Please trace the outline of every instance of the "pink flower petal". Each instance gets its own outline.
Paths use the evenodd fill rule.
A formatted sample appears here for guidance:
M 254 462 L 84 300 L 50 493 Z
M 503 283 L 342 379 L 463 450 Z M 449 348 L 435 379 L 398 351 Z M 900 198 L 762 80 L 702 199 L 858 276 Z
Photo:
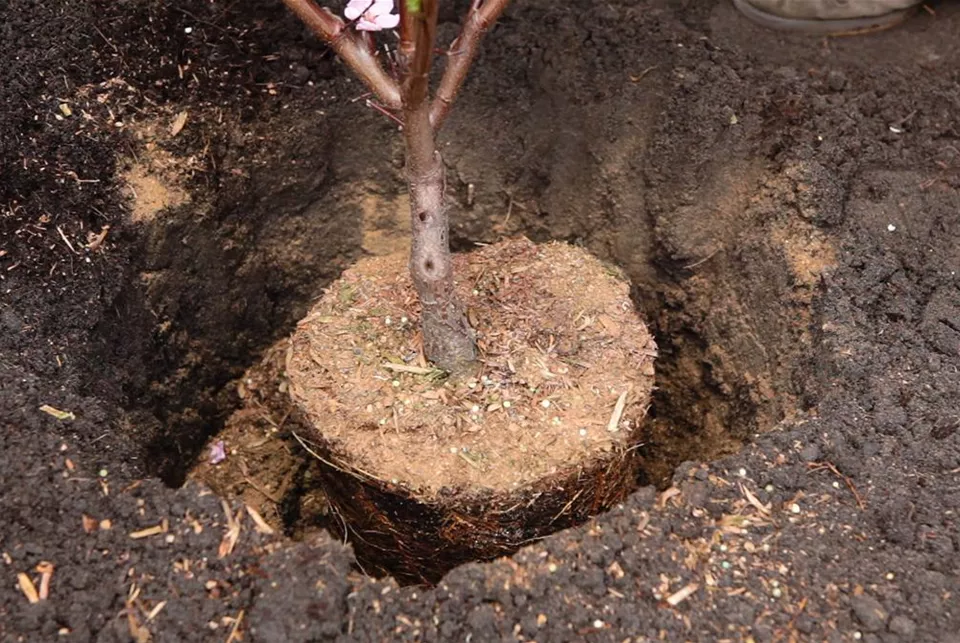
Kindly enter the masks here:
M 394 8 L 394 0 L 373 0 L 373 3 L 369 10 L 369 12 L 377 16 L 388 14 L 392 12 Z
M 210 463 L 215 465 L 224 461 L 227 458 L 224 441 L 220 440 L 210 446 L 210 452 L 209 459 Z
M 356 23 L 355 26 L 357 30 L 364 31 L 379 31 L 383 28 L 374 22 L 368 21 L 365 14 L 363 18 L 362 16 Z
M 376 17 L 375 21 L 380 29 L 392 29 L 397 27 L 401 17 L 397 14 L 384 14 Z
M 344 10 L 344 16 L 349 20 L 355 20 L 359 17 L 371 7 L 374 0 L 350 0 L 350 1 Z

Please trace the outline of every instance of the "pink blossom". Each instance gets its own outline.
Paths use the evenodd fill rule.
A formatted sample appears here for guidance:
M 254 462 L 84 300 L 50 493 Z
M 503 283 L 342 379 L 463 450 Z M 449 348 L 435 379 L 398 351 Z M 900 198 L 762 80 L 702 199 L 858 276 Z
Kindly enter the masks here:
M 394 0 L 350 0 L 344 11 L 345 17 L 350 21 L 356 20 L 356 29 L 364 31 L 379 31 L 385 29 L 392 29 L 398 26 L 400 18 L 398 14 L 391 13 L 394 8 Z
M 227 456 L 226 454 L 224 441 L 220 440 L 210 446 L 210 454 L 209 459 L 210 463 L 216 465 L 225 460 Z

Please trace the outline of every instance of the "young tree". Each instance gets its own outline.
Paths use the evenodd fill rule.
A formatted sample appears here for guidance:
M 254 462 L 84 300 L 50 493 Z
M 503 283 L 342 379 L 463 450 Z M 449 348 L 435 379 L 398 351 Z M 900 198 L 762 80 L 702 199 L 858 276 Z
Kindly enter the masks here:
M 480 39 L 502 12 L 510 0 L 472 0 L 460 33 L 446 51 L 446 67 L 436 92 L 431 96 L 429 78 L 433 60 L 439 0 L 399 0 L 399 14 L 394 13 L 394 0 L 350 0 L 344 10 L 346 21 L 311 0 L 284 0 L 286 4 L 312 31 L 321 36 L 376 96 L 382 108 L 392 113 L 401 121 L 406 151 L 406 169 L 412 220 L 412 245 L 409 268 L 422 308 L 422 333 L 425 356 L 438 367 L 453 372 L 467 368 L 476 358 L 475 337 L 456 295 L 449 246 L 449 219 L 445 193 L 445 168 L 436 144 L 436 137 L 476 57 Z M 399 28 L 399 41 L 395 55 L 395 76 L 388 72 L 376 54 L 374 32 Z

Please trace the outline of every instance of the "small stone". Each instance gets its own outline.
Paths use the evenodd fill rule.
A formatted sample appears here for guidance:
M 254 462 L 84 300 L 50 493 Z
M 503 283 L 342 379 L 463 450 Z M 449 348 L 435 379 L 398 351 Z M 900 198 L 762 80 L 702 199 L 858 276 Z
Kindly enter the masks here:
M 766 643 L 773 640 L 773 630 L 768 625 L 761 623 L 755 623 L 752 627 L 753 638 L 759 643 Z
M 809 616 L 805 614 L 801 614 L 796 620 L 795 626 L 797 630 L 804 634 L 812 634 L 815 628 L 815 621 Z
M 603 621 L 599 619 L 595 619 L 593 623 L 593 627 L 596 629 L 602 629 L 605 625 L 604 621 Z
M 913 637 L 916 631 L 916 625 L 912 620 L 905 616 L 901 615 L 897 615 L 890 619 L 888 626 L 889 632 L 906 637 L 909 641 Z
M 888 614 L 881 604 L 871 596 L 864 594 L 865 595 L 855 596 L 850 599 L 850 605 L 856 617 L 867 632 L 876 632 L 883 628 L 888 618 Z
M 790 506 L 790 511 L 795 514 L 799 514 L 801 510 L 799 505 L 796 503 L 792 503 Z
M 807 444 L 799 453 L 800 459 L 805 462 L 813 462 L 818 460 L 821 454 L 820 449 L 816 444 Z
M 551 404 L 550 401 L 551 400 L 545 399 L 541 402 L 541 406 L 544 408 L 549 408 Z
M 835 92 L 839 92 L 843 90 L 847 83 L 846 77 L 842 72 L 834 70 L 828 73 L 827 80 L 827 85 L 829 89 Z

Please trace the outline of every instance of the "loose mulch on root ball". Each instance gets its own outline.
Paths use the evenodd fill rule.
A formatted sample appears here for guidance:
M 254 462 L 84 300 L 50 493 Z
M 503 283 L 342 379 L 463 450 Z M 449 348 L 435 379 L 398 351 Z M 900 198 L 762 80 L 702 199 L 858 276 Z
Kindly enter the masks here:
M 638 450 L 653 383 L 655 345 L 629 298 L 629 286 L 620 273 L 579 248 L 565 244 L 537 245 L 524 238 L 497 243 L 453 258 L 459 295 L 476 338 L 479 355 L 474 372 L 447 374 L 430 367 L 423 357 L 419 304 L 407 267 L 408 253 L 363 259 L 337 279 L 279 350 L 284 354 L 283 379 L 266 385 L 282 390 L 321 463 L 324 490 L 364 569 L 388 571 L 399 579 L 432 582 L 460 563 L 501 557 L 549 533 L 573 526 L 623 500 L 643 477 Z
M 517 1 L 489 37 L 442 139 L 453 210 L 452 244 L 460 251 L 510 235 L 571 242 L 622 268 L 658 343 L 657 382 L 641 456 L 662 463 L 655 480 L 603 515 L 491 563 L 463 565 L 428 590 L 362 575 L 347 547 L 296 522 L 308 470 L 291 478 L 279 525 L 301 539 L 292 541 L 252 504 L 257 494 L 241 476 L 235 487 L 249 493 L 252 511 L 193 482 L 174 490 L 157 479 L 179 484 L 239 402 L 237 379 L 293 327 L 325 287 L 362 254 L 384 252 L 404 236 L 403 159 L 393 123 L 362 107 L 363 88 L 276 2 L 226 4 L 204 0 L 47 3 L 12 0 L 0 8 L 0 478 L 0 641 L 163 641 L 454 640 L 711 640 L 948 641 L 956 639 L 960 536 L 960 331 L 960 88 L 960 5 L 939 2 L 891 32 L 841 39 L 770 33 L 747 23 L 729 3 Z M 456 3 L 448 4 L 438 29 L 444 43 L 456 31 Z M 226 446 L 227 462 L 240 457 L 254 442 Z

